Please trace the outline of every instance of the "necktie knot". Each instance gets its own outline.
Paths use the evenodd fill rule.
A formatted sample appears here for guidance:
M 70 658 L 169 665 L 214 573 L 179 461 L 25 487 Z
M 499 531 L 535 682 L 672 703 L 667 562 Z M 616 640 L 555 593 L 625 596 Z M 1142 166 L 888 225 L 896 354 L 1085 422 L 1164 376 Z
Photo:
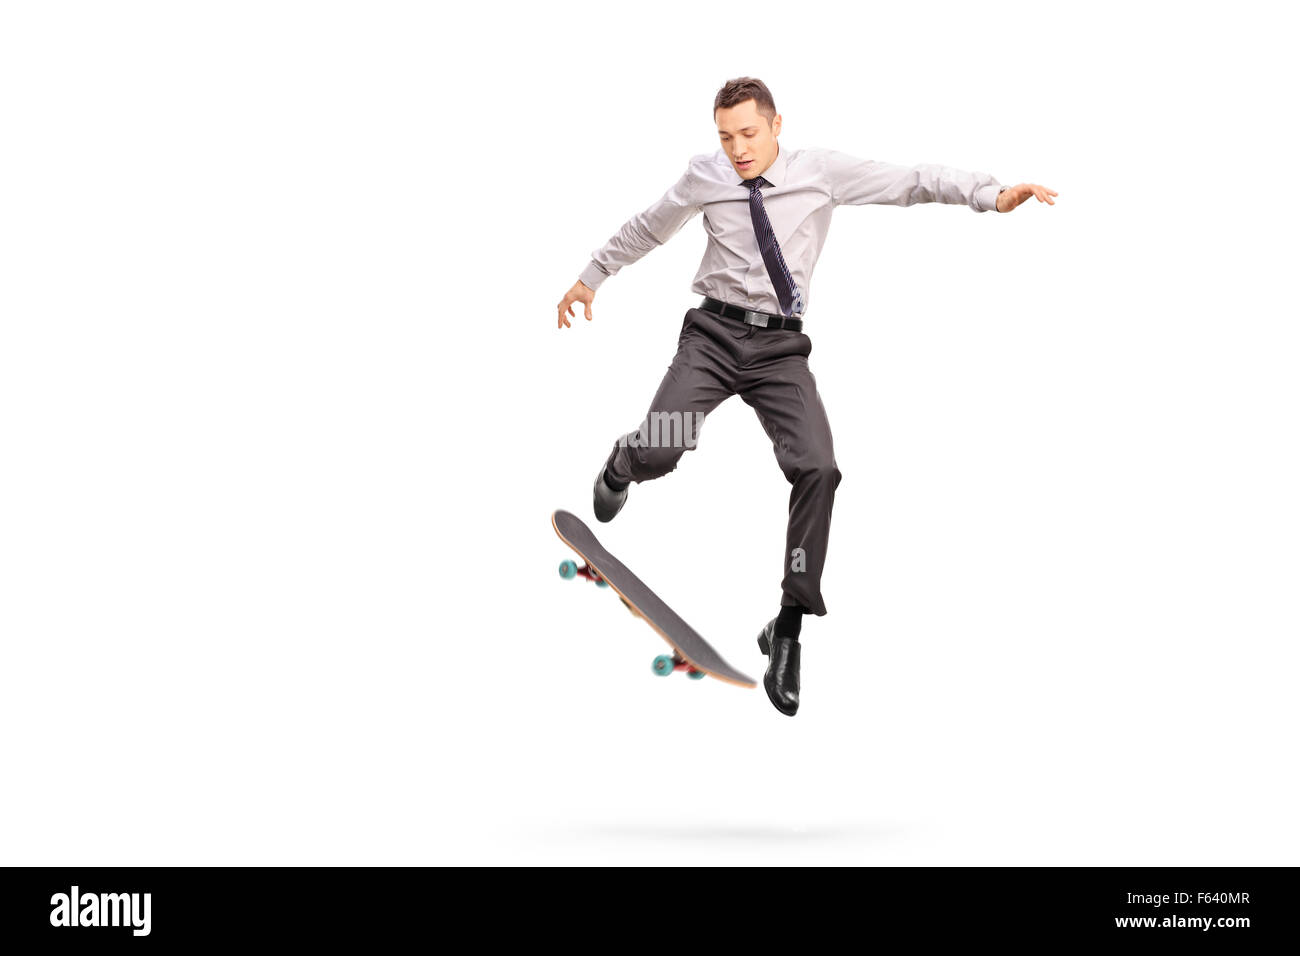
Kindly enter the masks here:
M 747 180 L 744 184 L 750 189 L 751 193 L 763 186 L 769 184 L 761 175 L 750 180 Z

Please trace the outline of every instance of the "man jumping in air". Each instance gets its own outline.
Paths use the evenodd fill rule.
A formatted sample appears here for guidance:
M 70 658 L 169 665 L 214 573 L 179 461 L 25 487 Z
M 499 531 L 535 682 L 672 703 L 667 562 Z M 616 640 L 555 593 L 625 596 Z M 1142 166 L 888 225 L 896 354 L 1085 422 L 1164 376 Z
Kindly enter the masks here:
M 772 443 L 779 466 L 791 485 L 780 611 L 759 633 L 758 646 L 769 659 L 763 685 L 778 711 L 792 717 L 798 709 L 801 616 L 827 613 L 820 590 L 835 491 L 841 479 L 834 457 L 831 429 L 807 360 L 813 343 L 802 330 L 813 272 L 836 205 L 962 203 L 977 211 L 1008 212 L 1032 197 L 1052 205 L 1056 192 L 1031 182 L 1003 187 L 990 175 L 927 164 L 908 167 L 861 159 L 829 149 L 782 149 L 778 142 L 782 119 L 764 82 L 746 76 L 727 82 L 715 96 L 714 113 L 721 149 L 692 157 L 682 177 L 653 205 L 630 220 L 598 250 L 558 306 L 558 327 L 569 327 L 574 302 L 581 302 L 590 321 L 595 292 L 603 281 L 672 237 L 701 211 L 709 242 L 691 289 L 704 300 L 686 312 L 676 354 L 639 429 L 619 438 L 595 480 L 593 507 L 598 520 L 608 522 L 623 508 L 630 486 L 674 471 L 683 452 L 694 445 L 702 418 L 734 393 L 755 410 Z M 678 442 L 652 441 L 664 420 L 681 423 Z

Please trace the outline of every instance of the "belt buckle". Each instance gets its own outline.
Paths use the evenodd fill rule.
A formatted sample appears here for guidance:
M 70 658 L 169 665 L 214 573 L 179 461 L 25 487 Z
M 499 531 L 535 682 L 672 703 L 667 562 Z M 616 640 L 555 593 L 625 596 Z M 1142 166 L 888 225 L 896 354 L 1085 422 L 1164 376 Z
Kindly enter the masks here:
M 769 317 L 765 314 L 750 311 L 746 313 L 745 320 L 747 323 L 758 327 L 766 328 L 769 323 Z

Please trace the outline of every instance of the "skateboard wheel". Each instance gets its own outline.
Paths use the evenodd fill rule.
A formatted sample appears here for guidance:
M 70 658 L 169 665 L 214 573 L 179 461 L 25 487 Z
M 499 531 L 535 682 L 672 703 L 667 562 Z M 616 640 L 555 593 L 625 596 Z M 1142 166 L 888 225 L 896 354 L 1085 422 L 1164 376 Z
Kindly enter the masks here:
M 595 582 L 598 587 L 608 587 L 608 582 L 602 577 L 597 576 Z
M 700 680 L 706 676 L 705 672 L 693 668 L 688 671 L 689 678 L 693 680 Z
M 559 573 L 562 578 L 567 579 L 571 579 L 575 577 L 577 572 L 577 568 L 575 562 L 568 560 L 564 560 L 559 566 Z
M 660 655 L 654 659 L 653 668 L 656 675 L 661 676 L 667 676 L 673 674 L 674 666 L 673 658 L 668 655 Z

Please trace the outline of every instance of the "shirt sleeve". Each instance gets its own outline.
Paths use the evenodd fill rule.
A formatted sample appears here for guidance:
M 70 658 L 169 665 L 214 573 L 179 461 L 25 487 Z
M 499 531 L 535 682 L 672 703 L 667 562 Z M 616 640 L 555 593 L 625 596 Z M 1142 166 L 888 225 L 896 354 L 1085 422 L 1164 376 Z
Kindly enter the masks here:
M 1004 187 L 991 174 L 972 172 L 935 164 L 921 164 L 909 167 L 862 159 L 834 150 L 827 150 L 826 173 L 830 186 L 833 205 L 887 204 L 901 206 L 933 202 L 968 205 L 977 213 L 996 209 L 997 196 Z
M 583 283 L 594 290 L 607 278 L 617 273 L 622 267 L 638 260 L 673 236 L 701 210 L 697 186 L 691 163 L 681 177 L 656 203 L 627 221 L 618 232 L 601 247 L 593 252 L 591 261 L 579 276 Z

